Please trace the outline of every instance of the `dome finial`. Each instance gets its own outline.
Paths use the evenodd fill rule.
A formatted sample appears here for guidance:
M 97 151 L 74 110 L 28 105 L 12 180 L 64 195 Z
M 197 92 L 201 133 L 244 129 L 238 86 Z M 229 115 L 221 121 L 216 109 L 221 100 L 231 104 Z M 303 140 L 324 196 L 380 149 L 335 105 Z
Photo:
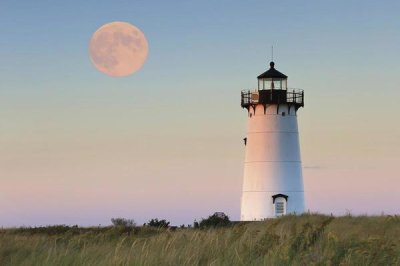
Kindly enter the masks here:
M 275 63 L 272 61 L 270 63 L 270 67 L 273 68 L 274 68 Z

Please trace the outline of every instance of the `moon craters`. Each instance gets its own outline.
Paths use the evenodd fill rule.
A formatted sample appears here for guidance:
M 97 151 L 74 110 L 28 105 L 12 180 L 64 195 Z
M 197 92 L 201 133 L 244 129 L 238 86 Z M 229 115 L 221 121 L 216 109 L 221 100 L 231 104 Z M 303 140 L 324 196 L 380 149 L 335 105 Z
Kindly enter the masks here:
M 137 28 L 129 23 L 121 22 L 114 22 L 103 25 L 92 36 L 89 46 L 89 52 L 92 62 L 98 70 L 110 76 L 118 77 L 130 75 L 141 68 L 145 62 L 148 52 L 148 43 L 143 33 Z

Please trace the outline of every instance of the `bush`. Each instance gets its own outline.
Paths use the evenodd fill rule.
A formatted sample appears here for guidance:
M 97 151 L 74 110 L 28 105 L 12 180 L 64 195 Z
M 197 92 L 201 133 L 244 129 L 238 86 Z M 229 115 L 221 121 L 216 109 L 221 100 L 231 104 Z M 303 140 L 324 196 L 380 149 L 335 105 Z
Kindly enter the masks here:
M 121 233 L 129 233 L 134 230 L 136 225 L 133 219 L 117 218 L 112 218 L 111 221 L 113 225 L 114 228 Z
M 200 228 L 217 227 L 222 227 L 231 225 L 231 222 L 229 218 L 225 213 L 221 212 L 215 212 L 214 214 L 210 216 L 206 219 L 202 219 L 198 225 Z M 196 228 L 196 223 L 198 222 L 195 222 L 194 225 Z
M 154 218 L 156 219 L 152 219 L 148 222 L 148 226 L 160 228 L 165 228 L 169 226 L 170 222 L 165 220 L 166 219 L 158 220 L 158 218 Z
M 111 221 L 114 227 L 135 227 L 136 224 L 135 223 L 133 219 L 117 218 L 112 218 Z
M 195 220 L 193 224 L 193 227 L 196 229 L 200 227 L 199 224 L 200 223 Z

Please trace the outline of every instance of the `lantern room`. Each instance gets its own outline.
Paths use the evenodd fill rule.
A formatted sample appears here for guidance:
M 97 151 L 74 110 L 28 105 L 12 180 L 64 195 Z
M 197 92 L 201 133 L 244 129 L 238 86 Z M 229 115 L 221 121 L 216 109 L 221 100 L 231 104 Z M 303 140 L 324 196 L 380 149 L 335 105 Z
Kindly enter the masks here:
M 287 88 L 287 76 L 280 72 L 275 69 L 275 64 L 274 62 L 270 62 L 270 69 L 265 72 L 261 74 L 257 77 L 258 81 L 258 90 L 269 90 L 273 89 L 278 90 L 286 90 Z
M 249 106 L 255 108 L 256 104 L 260 104 L 264 105 L 264 110 L 266 110 L 266 106 L 275 104 L 278 105 L 278 110 L 280 104 L 286 104 L 290 106 L 294 105 L 296 112 L 300 107 L 304 107 L 304 91 L 299 89 L 287 88 L 287 76 L 275 69 L 275 63 L 270 61 L 270 68 L 266 71 L 257 77 L 258 83 L 257 88 L 250 90 L 243 90 L 241 94 L 241 106 L 249 110 Z

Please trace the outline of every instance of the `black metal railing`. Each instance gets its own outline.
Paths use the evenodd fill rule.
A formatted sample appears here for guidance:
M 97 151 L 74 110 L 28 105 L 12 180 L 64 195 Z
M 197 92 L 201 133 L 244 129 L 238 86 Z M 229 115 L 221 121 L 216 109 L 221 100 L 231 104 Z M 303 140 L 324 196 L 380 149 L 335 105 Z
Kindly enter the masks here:
M 246 108 L 252 105 L 261 104 L 293 104 L 297 107 L 304 107 L 304 91 L 300 89 L 275 90 L 255 90 L 243 90 L 241 93 L 241 106 Z

